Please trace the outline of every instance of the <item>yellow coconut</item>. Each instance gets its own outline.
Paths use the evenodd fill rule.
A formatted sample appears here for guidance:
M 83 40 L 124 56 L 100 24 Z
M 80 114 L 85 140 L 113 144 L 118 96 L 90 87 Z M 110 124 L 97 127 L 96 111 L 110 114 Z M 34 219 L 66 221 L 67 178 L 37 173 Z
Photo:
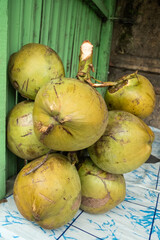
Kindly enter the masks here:
M 15 181 L 14 186 L 14 199 L 18 209 L 23 216 L 30 221 L 34 221 L 35 222 L 42 227 L 48 229 L 55 229 L 60 227 L 72 220 L 72 219 L 78 210 L 80 206 L 81 200 L 81 186 L 79 176 L 77 171 L 74 165 L 72 165 L 66 157 L 60 154 L 54 154 L 49 154 L 46 162 L 40 167 L 36 170 L 27 175 L 26 174 L 32 169 L 44 160 L 45 156 L 32 161 L 25 165 L 19 173 Z
M 33 125 L 33 114 L 32 116 L 33 110 L 34 102 L 30 101 L 22 101 L 14 106 L 12 110 L 10 112 L 7 119 L 7 146 L 11 152 L 15 154 L 17 156 L 23 159 L 31 160 L 41 156 L 48 152 L 50 149 L 43 145 L 37 138 L 34 132 Z
M 104 97 L 107 104 L 109 110 L 123 110 L 131 113 L 143 119 L 147 117 L 153 112 L 155 105 L 155 92 L 153 86 L 149 80 L 145 77 L 139 74 L 135 73 L 124 76 L 119 80 L 118 80 L 116 85 L 112 86 L 108 88 Z
M 134 170 L 141 166 L 145 162 L 147 161 L 151 153 L 152 149 L 152 145 L 154 138 L 154 134 L 150 128 L 145 124 L 143 120 L 128 112 L 115 110 L 111 110 L 113 111 L 109 111 L 109 119 L 108 124 L 104 133 L 102 137 L 94 144 L 87 149 L 92 160 L 97 166 L 105 171 L 115 174 L 121 174 L 129 172 Z
M 18 51 L 10 56 L 8 67 L 9 77 L 12 84 L 15 89 L 19 91 L 19 93 L 23 96 L 34 100 L 36 95 L 39 90 L 44 84 L 52 79 L 57 77 L 64 76 L 64 67 L 62 62 L 60 58 L 56 52 L 51 48 L 42 44 L 34 43 L 30 43 L 25 45 Z
M 89 157 L 85 157 L 83 162 L 79 164 L 78 171 L 80 178 L 81 182 L 82 194 L 82 199 L 80 208 L 86 212 L 94 214 L 97 214 L 104 213 L 115 207 L 119 204 L 125 199 L 126 191 L 126 186 L 124 176 L 120 174 L 114 174 L 108 173 L 102 170 L 95 165 Z
M 86 148 L 93 144 L 101 137 L 105 130 L 107 125 L 108 119 L 108 112 L 106 104 L 103 98 L 98 91 L 88 84 L 83 81 L 77 79 L 69 78 L 61 77 L 63 78 L 53 80 L 44 85 L 39 91 L 35 99 L 35 102 L 33 112 L 34 130 L 37 137 L 43 144 L 52 149 L 60 151 L 75 151 Z

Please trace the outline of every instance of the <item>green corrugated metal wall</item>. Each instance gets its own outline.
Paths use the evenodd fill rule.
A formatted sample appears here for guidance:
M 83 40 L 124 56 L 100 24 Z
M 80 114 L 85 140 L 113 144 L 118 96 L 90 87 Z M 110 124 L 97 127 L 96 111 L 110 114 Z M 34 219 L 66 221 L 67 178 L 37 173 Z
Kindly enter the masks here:
M 2 44 L 0 47 L 1 52 L 0 59 L 4 63 L 0 67 L 0 82 L 1 86 L 0 93 L 6 101 L 0 106 L 2 109 L 2 115 L 0 130 L 3 131 L 0 141 L 4 141 L 0 148 L 2 160 L 0 164 L 0 198 L 4 197 L 5 187 L 4 178 L 8 178 L 17 172 L 17 163 L 23 162 L 22 160 L 18 160 L 14 155 L 7 150 L 6 153 L 5 138 L 5 132 L 6 122 L 5 117 L 13 106 L 21 99 L 13 88 L 7 78 L 6 70 L 9 57 L 12 53 L 19 50 L 21 46 L 30 42 L 42 43 L 51 47 L 58 53 L 62 60 L 65 68 L 66 77 L 76 77 L 78 66 L 80 47 L 84 40 L 89 40 L 94 45 L 93 60 L 95 71 L 96 72 L 92 75 L 103 81 L 107 80 L 112 29 L 113 25 L 109 17 L 114 14 L 115 0 L 93 0 L 95 1 L 69 0 L 0 0 L 0 29 L 2 33 Z M 104 5 L 108 14 L 108 18 L 106 21 L 97 15 L 93 9 L 87 4 L 93 2 L 94 8 L 98 9 L 98 4 L 102 10 Z
M 94 56 L 95 68 L 96 66 L 99 46 L 100 42 L 101 24 L 101 19 L 92 11 L 90 9 L 87 4 L 82 1 L 78 0 L 48 0 L 44 1 L 40 0 L 18 0 L 14 1 L 9 1 L 9 26 L 8 30 L 9 48 L 9 55 L 15 51 L 16 51 L 23 45 L 29 42 L 39 42 L 47 45 L 51 47 L 56 51 L 57 51 L 63 62 L 66 72 L 66 76 L 76 76 L 77 71 L 79 50 L 81 44 L 85 39 L 89 39 L 94 46 Z

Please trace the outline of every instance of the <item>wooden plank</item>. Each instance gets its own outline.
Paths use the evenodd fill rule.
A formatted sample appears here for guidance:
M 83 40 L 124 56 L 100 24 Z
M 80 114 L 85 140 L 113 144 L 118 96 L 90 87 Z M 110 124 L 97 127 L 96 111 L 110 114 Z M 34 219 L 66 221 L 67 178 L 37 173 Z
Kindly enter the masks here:
M 160 73 L 160 59 L 154 58 L 143 57 L 139 57 L 131 55 L 125 54 L 113 54 L 111 57 L 110 62 L 110 66 L 117 67 L 117 68 L 121 68 L 133 70 L 138 70 L 148 72 L 156 73 Z
M 1 22 L 0 29 L 0 37 L 1 41 L 0 48 L 0 95 L 2 100 L 0 106 L 0 157 L 1 155 L 0 164 L 0 199 L 1 199 L 5 196 L 6 186 L 5 180 L 6 178 L 6 171 L 5 173 L 6 165 L 6 134 L 5 136 L 6 130 L 6 91 L 7 75 L 6 71 L 7 67 L 7 41 L 8 21 L 7 11 L 8 5 L 8 1 L 4 0 L 0 0 L 0 24 Z

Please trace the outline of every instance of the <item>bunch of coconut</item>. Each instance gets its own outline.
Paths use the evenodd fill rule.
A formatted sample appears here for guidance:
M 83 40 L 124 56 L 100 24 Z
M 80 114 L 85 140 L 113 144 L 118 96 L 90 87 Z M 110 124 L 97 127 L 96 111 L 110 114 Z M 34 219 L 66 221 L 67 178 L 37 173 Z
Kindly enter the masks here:
M 125 76 L 115 81 L 115 85 L 108 86 L 104 97 L 109 111 L 108 123 L 105 131 L 98 141 L 88 148 L 87 150 L 89 157 L 97 168 L 97 173 L 95 174 L 94 170 L 86 170 L 91 168 L 90 164 L 87 159 L 83 162 L 79 169 L 82 182 L 82 198 L 81 205 L 84 210 L 88 212 L 98 212 L 102 210 L 98 207 L 95 207 L 97 199 L 98 193 L 97 189 L 93 187 L 95 183 L 88 178 L 95 176 L 108 188 L 104 181 L 109 178 L 108 176 L 101 178 L 100 176 L 102 172 L 106 174 L 111 174 L 112 178 L 116 176 L 124 176 L 124 174 L 132 171 L 138 168 L 147 161 L 151 154 L 152 148 L 152 144 L 154 140 L 154 134 L 150 127 L 143 120 L 153 112 L 155 105 L 155 94 L 153 86 L 147 78 L 146 78 L 136 72 Z M 117 183 L 116 191 L 118 188 L 121 192 L 119 195 L 122 199 L 116 199 L 117 203 L 122 201 L 124 192 L 120 187 L 120 183 Z M 103 195 L 104 199 L 104 203 L 108 195 Z M 86 199 L 90 199 L 90 203 L 86 200 Z M 109 194 L 113 193 L 110 190 Z M 88 180 L 88 186 L 86 183 Z M 114 189 L 112 185 L 112 190 Z M 117 196 L 114 191 L 115 196 Z
M 14 185 L 14 199 L 18 209 L 23 216 L 30 221 L 34 221 L 43 228 L 54 229 L 62 226 L 72 220 L 79 208 L 89 213 L 99 214 L 104 213 L 113 208 L 125 199 L 126 189 L 125 180 L 123 174 L 134 170 L 143 164 L 150 157 L 154 135 L 152 131 L 139 116 L 126 109 L 113 108 L 114 100 L 109 95 L 116 95 L 115 100 L 119 97 L 118 104 L 122 95 L 120 91 L 124 91 L 127 96 L 131 91 L 134 96 L 128 100 L 122 100 L 130 106 L 138 96 L 145 103 L 137 104 L 140 115 L 150 114 L 154 107 L 155 97 L 153 87 L 148 84 L 149 80 L 137 74 L 131 76 L 132 82 L 129 77 L 116 82 L 99 82 L 94 84 L 91 80 L 90 71 L 95 71 L 92 64 L 93 46 L 89 41 L 83 41 L 80 50 L 80 56 L 77 78 L 66 78 L 62 61 L 56 52 L 47 46 L 41 44 L 31 43 L 24 46 L 10 57 L 8 68 L 10 80 L 13 86 L 26 100 L 16 104 L 10 112 L 7 121 L 7 145 L 9 150 L 21 159 L 25 160 L 26 164 L 17 175 Z M 97 91 L 97 87 L 108 87 L 105 98 Z M 147 106 L 138 107 L 147 102 Z

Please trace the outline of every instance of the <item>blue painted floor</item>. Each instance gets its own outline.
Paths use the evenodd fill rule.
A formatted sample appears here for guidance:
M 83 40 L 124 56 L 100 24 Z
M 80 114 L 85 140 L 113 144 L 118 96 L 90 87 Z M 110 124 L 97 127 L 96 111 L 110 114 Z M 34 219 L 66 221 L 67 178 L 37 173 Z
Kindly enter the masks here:
M 13 195 L 9 196 L 6 202 L 0 204 L 0 239 L 11 240 L 15 239 L 22 240 L 50 240 L 48 239 L 85 240 L 105 239 L 112 240 L 160 240 L 160 165 L 160 161 L 154 162 L 145 163 L 139 168 L 131 172 L 124 175 L 126 182 L 126 187 L 127 191 L 125 200 L 123 202 L 113 209 L 104 214 L 96 215 L 88 214 L 80 210 L 78 212 L 74 219 L 66 225 L 56 230 L 46 230 L 40 227 L 36 224 L 28 221 L 21 216 L 17 209 L 13 199 Z M 160 159 L 160 130 L 153 128 L 156 137 L 153 146 L 152 155 Z

